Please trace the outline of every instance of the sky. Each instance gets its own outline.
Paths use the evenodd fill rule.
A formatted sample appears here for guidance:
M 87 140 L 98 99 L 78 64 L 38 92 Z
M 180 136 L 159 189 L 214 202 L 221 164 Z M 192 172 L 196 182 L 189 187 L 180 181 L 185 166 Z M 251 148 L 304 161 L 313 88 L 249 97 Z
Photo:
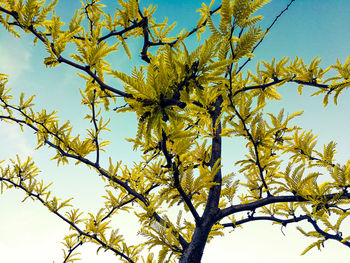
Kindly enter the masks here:
M 337 57 L 343 62 L 350 53 L 350 13 L 350 0 L 296 0 L 290 8 L 278 21 L 262 44 L 255 52 L 255 57 L 247 67 L 253 71 L 258 60 L 270 61 L 274 57 L 279 60 L 286 55 L 292 59 L 296 56 L 303 58 L 305 62 L 310 62 L 316 55 L 323 58 L 321 65 L 325 67 L 336 62 Z M 20 39 L 15 39 L 0 26 L 0 73 L 6 73 L 11 77 L 7 87 L 13 88 L 12 93 L 15 97 L 23 91 L 27 95 L 36 94 L 36 109 L 58 110 L 61 121 L 70 119 L 76 133 L 89 127 L 89 122 L 82 117 L 88 112 L 80 106 L 79 88 L 84 88 L 84 82 L 76 75 L 76 71 L 63 64 L 50 70 L 43 65 L 43 60 L 46 55 L 43 47 L 39 42 L 34 48 L 31 36 L 25 35 Z M 335 259 L 340 260 L 349 258 L 350 250 L 339 243 L 329 241 L 321 252 L 313 250 L 304 256 L 299 255 L 313 240 L 305 238 L 296 230 L 296 225 L 288 225 L 282 232 L 280 227 L 267 222 L 254 222 L 234 231 L 227 231 L 225 237 L 219 237 L 207 245 L 202 262 L 207 263 L 218 261 L 224 262 L 299 263 L 314 262 L 325 263 Z M 4 192 L 0 197 L 0 262 L 10 263 L 25 262 L 45 263 L 54 261 L 62 263 L 61 240 L 69 228 L 38 202 L 27 201 L 22 203 L 25 194 L 11 189 Z M 49 160 L 53 154 L 52 150 L 46 149 L 35 151 L 35 135 L 29 129 L 22 132 L 17 126 L 0 123 L 0 160 L 12 158 L 17 154 L 21 156 L 32 156 L 41 171 L 42 178 L 47 182 L 53 182 L 52 191 L 58 196 L 64 199 L 74 196 L 73 205 L 86 211 L 96 212 L 103 204 L 104 187 L 97 175 L 82 166 L 58 166 Z M 349 118 L 350 108 L 348 90 L 340 96 L 338 106 L 331 104 L 326 108 L 322 107 L 322 97 L 309 97 L 313 90 L 305 87 L 304 96 L 299 96 L 294 85 L 286 85 L 281 92 L 283 97 L 282 101 L 273 103 L 268 107 L 272 111 L 278 111 L 282 106 L 289 113 L 304 109 L 304 114 L 296 120 L 296 124 L 318 134 L 319 146 L 332 140 L 337 142 L 337 160 L 342 163 L 349 159 L 350 141 L 348 137 L 350 126 Z M 111 140 L 112 144 L 107 149 L 114 161 L 121 160 L 127 164 L 139 159 L 137 153 L 133 152 L 130 144 L 122 139 L 136 134 L 136 117 L 131 114 L 116 114 L 112 112 L 104 115 L 111 118 L 111 126 L 112 132 L 103 134 L 103 138 Z M 170 1 L 141 0 L 141 5 L 157 4 L 156 18 L 160 21 L 166 16 L 170 22 L 178 22 L 175 32 L 180 32 L 182 28 L 191 29 L 198 19 L 198 13 L 194 12 L 202 5 L 200 0 L 188 1 L 184 0 Z M 265 17 L 261 26 L 265 29 L 290 1 L 284 0 L 273 0 L 259 12 Z M 80 251 L 84 263 L 101 262 L 115 262 L 116 258 L 109 253 L 100 252 L 97 257 L 95 245 L 86 245 Z M 134 217 L 122 215 L 117 218 L 122 233 L 127 234 L 127 240 L 136 243 L 139 237 L 136 235 L 138 223 Z M 237 140 L 225 144 L 224 156 L 229 156 L 225 162 L 229 167 L 244 149 L 244 143 Z M 80 7 L 80 0 L 60 0 L 56 12 L 66 21 L 71 16 L 74 9 Z M 120 71 L 130 72 L 131 66 L 140 64 L 135 55 L 135 61 L 130 61 L 124 55 L 113 58 L 113 66 Z M 132 51 L 141 49 L 140 42 L 130 43 Z M 111 80 L 111 84 L 120 87 L 120 82 Z M 191 45 L 195 46 L 197 42 L 193 37 Z M 221 1 L 215 1 L 214 7 L 218 6 Z M 350 227 L 346 228 L 350 236 Z

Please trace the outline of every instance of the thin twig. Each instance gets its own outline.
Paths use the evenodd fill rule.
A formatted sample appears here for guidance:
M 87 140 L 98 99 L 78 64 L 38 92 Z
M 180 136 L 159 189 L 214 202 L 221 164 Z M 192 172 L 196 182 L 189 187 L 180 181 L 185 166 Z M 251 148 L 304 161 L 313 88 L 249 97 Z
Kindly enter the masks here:
M 201 219 L 192 202 L 181 186 L 180 177 L 180 173 L 178 168 L 176 164 L 172 161 L 172 157 L 168 151 L 167 146 L 166 148 L 167 137 L 164 131 L 162 131 L 162 136 L 161 149 L 166 159 L 168 168 L 172 168 L 174 170 L 173 175 L 174 182 L 174 186 L 178 191 L 180 195 L 189 209 L 196 222 L 197 225 L 199 225 L 201 221 Z
M 60 218 L 68 224 L 80 234 L 80 235 L 85 236 L 96 242 L 102 246 L 109 249 L 126 260 L 131 263 L 134 263 L 134 261 L 128 257 L 128 256 L 121 252 L 116 249 L 109 246 L 95 235 L 90 234 L 85 232 L 79 228 L 76 224 L 68 219 L 64 216 L 57 210 L 51 210 L 51 212 L 58 216 Z M 15 187 L 20 189 L 26 192 L 27 195 L 36 199 L 40 202 L 45 206 L 49 205 L 47 201 L 46 201 L 38 194 L 31 192 L 22 185 L 24 184 L 18 184 L 6 178 L 0 177 L 0 181 L 3 181 L 7 182 L 11 184 Z
M 92 115 L 92 120 L 94 125 L 95 133 L 96 133 L 95 136 L 94 141 L 96 145 L 96 161 L 95 163 L 97 167 L 101 166 L 99 164 L 100 151 L 98 137 L 98 133 L 99 129 L 97 124 L 95 108 L 96 90 L 95 88 L 94 90 L 94 95 L 92 103 L 91 101 Z
M 282 14 L 286 12 L 291 5 L 295 0 L 291 0 L 290 2 L 285 9 L 281 11 L 279 15 L 277 16 L 271 24 L 265 31 L 265 33 L 258 43 L 254 46 L 251 52 L 252 53 L 254 52 L 257 47 L 261 44 L 267 34 L 275 24 L 282 15 Z M 247 63 L 251 61 L 251 58 L 248 58 L 238 69 L 236 72 L 237 75 L 244 67 L 245 67 Z
M 84 244 L 83 243 L 81 240 L 79 243 L 74 246 L 74 247 L 69 249 L 68 252 L 68 253 L 63 262 L 64 263 L 68 262 L 67 261 L 74 251 L 75 250 L 80 246 Z

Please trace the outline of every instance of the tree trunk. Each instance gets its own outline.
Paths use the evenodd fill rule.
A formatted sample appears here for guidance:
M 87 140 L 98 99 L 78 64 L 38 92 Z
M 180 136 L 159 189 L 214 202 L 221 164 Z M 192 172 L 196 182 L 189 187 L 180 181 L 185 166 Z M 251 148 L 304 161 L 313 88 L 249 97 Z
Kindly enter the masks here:
M 200 224 L 196 226 L 196 228 L 192 236 L 192 240 L 180 259 L 179 263 L 200 263 L 209 234 L 213 226 L 217 220 L 217 215 L 219 211 L 219 202 L 221 190 L 222 178 L 221 170 L 220 168 L 213 180 L 217 185 L 214 185 L 210 188 L 207 202 Z M 219 118 L 221 111 L 221 107 L 223 100 L 221 95 L 216 99 L 215 111 L 211 113 L 212 123 L 213 127 L 215 131 L 215 135 L 212 139 L 212 150 L 210 163 L 210 167 L 213 168 L 216 162 L 221 158 L 222 149 L 221 130 L 222 132 L 221 121 L 216 128 L 217 119 Z
M 182 263 L 200 263 L 208 235 L 201 228 L 197 228 L 194 233 L 193 236 L 192 240 L 185 252 L 182 256 L 179 262 Z
M 213 225 L 211 222 L 197 227 L 196 228 L 193 234 L 192 239 L 189 245 L 180 259 L 179 263 L 200 263 L 209 234 Z

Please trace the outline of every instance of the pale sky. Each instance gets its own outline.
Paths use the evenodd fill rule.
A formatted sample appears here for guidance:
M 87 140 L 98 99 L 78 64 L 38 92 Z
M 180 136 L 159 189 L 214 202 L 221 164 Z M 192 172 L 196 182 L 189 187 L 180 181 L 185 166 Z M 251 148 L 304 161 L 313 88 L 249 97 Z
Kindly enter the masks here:
M 287 12 L 283 15 L 259 48 L 255 52 L 256 56 L 249 65 L 249 69 L 254 69 L 258 60 L 270 61 L 275 56 L 277 60 L 287 55 L 292 59 L 296 56 L 303 58 L 308 64 L 316 55 L 323 58 L 322 67 L 335 63 L 337 57 L 343 62 L 350 53 L 350 0 L 296 0 Z M 67 64 L 49 70 L 42 64 L 46 53 L 40 42 L 33 48 L 31 36 L 25 35 L 20 39 L 14 39 L 0 26 L 0 73 L 10 74 L 10 80 L 8 84 L 15 96 L 23 92 L 28 96 L 37 94 L 35 109 L 45 108 L 49 110 L 57 109 L 62 121 L 70 119 L 77 133 L 89 127 L 89 122 L 82 119 L 88 111 L 80 106 L 79 88 L 85 88 L 84 83 Z M 325 248 L 320 252 L 314 248 L 304 256 L 299 255 L 313 240 L 302 236 L 296 229 L 296 225 L 289 224 L 281 233 L 281 228 L 268 222 L 253 222 L 231 232 L 228 230 L 225 237 L 218 237 L 207 245 L 202 262 L 207 263 L 215 262 L 278 263 L 307 263 L 311 262 L 326 263 L 336 260 L 347 260 L 350 256 L 350 249 L 337 242 L 329 241 L 325 243 Z M 9 263 L 25 262 L 32 263 L 63 262 L 61 242 L 69 227 L 39 203 L 30 201 L 20 202 L 25 196 L 21 191 L 10 189 L 0 196 L 0 262 Z M 28 155 L 32 156 L 41 171 L 41 176 L 47 183 L 53 181 L 52 192 L 63 199 L 74 197 L 73 204 L 85 211 L 95 213 L 103 204 L 104 187 L 100 179 L 95 173 L 84 167 L 71 165 L 57 167 L 55 162 L 48 161 L 55 153 L 49 149 L 34 151 L 36 138 L 32 131 L 27 129 L 22 133 L 16 125 L 7 125 L 0 122 L 0 160 L 7 160 L 18 154 L 24 159 Z M 319 147 L 331 140 L 337 141 L 337 161 L 344 162 L 350 158 L 349 150 L 350 142 L 348 136 L 350 128 L 350 96 L 347 90 L 340 96 L 338 106 L 331 104 L 326 108 L 322 107 L 322 97 L 309 97 L 310 92 L 305 88 L 304 96 L 299 96 L 296 91 L 297 85 L 289 85 L 281 87 L 283 97 L 282 101 L 271 104 L 268 109 L 278 111 L 282 106 L 289 113 L 304 109 L 304 115 L 298 118 L 295 123 L 319 135 Z M 121 160 L 127 164 L 139 158 L 130 145 L 122 139 L 136 134 L 135 115 L 117 115 L 113 112 L 105 114 L 106 118 L 111 117 L 111 132 L 101 136 L 113 142 L 107 149 L 114 161 Z M 184 27 L 191 30 L 198 17 L 194 10 L 200 8 L 201 1 L 140 0 L 147 7 L 150 3 L 159 5 L 155 16 L 162 21 L 164 16 L 168 16 L 169 22 L 178 21 L 175 32 L 179 32 Z M 138 222 L 135 217 L 124 214 L 115 219 L 121 231 L 131 243 L 136 243 L 140 237 L 136 235 Z M 96 256 L 96 245 L 85 245 L 81 250 L 83 263 L 101 262 L 105 263 L 118 262 L 118 258 L 102 251 Z M 274 0 L 260 11 L 265 18 L 261 28 L 266 28 L 287 4 L 290 0 Z M 80 0 L 61 0 L 57 8 L 57 14 L 62 15 L 65 22 L 71 15 L 74 8 L 80 6 Z M 237 148 L 223 148 L 227 164 L 234 163 L 241 153 L 236 149 L 244 149 L 244 143 L 237 141 Z M 114 62 L 119 71 L 129 71 L 130 66 L 141 62 L 131 62 L 125 57 L 118 57 Z M 137 41 L 130 44 L 132 49 L 138 51 L 141 47 Z M 348 221 L 347 232 L 345 236 L 350 235 L 350 222 Z M 193 47 L 198 43 L 193 37 Z M 122 85 L 117 80 L 112 85 Z M 214 8 L 221 2 L 216 1 Z M 231 167 L 224 167 L 228 172 Z

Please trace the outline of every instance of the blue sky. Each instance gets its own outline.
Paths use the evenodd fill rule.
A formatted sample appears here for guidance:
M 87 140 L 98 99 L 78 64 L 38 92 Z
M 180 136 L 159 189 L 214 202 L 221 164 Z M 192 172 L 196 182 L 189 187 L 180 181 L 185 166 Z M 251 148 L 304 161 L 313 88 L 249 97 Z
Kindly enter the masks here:
M 287 55 L 292 59 L 296 56 L 302 57 L 307 64 L 316 56 L 323 57 L 322 67 L 335 63 L 337 57 L 343 62 L 350 53 L 350 0 L 296 0 L 287 12 L 283 15 L 259 48 L 255 52 L 256 56 L 247 67 L 253 71 L 258 60 L 270 61 L 275 56 L 277 60 Z M 28 95 L 36 94 L 36 109 L 45 108 L 49 110 L 58 109 L 61 121 L 70 119 L 77 133 L 82 131 L 90 125 L 83 117 L 87 113 L 86 109 L 80 107 L 79 88 L 84 88 L 84 82 L 74 73 L 77 72 L 64 64 L 49 70 L 43 64 L 43 59 L 46 55 L 43 46 L 39 43 L 33 48 L 32 37 L 25 35 L 20 39 L 15 39 L 0 28 L 0 73 L 10 74 L 9 87 L 13 88 L 14 95 L 24 92 Z M 237 262 L 285 262 L 315 262 L 324 263 L 336 259 L 344 259 L 350 257 L 350 250 L 338 243 L 329 241 L 321 252 L 314 250 L 304 256 L 299 256 L 303 249 L 313 240 L 305 238 L 295 229 L 296 225 L 289 225 L 281 234 L 280 227 L 268 223 L 253 223 L 246 226 L 213 241 L 207 247 L 202 262 L 209 263 L 214 261 L 231 262 L 233 257 L 237 257 Z M 14 263 L 23 261 L 40 263 L 53 262 L 62 262 L 59 243 L 69 228 L 39 204 L 31 201 L 21 202 L 25 195 L 9 189 L 0 198 L 0 253 L 2 262 Z M 57 168 L 55 162 L 47 161 L 53 152 L 47 149 L 35 151 L 35 136 L 32 131 L 26 130 L 23 134 L 16 126 L 0 124 L 0 159 L 8 159 L 18 153 L 22 156 L 31 155 L 42 172 L 42 176 L 46 182 L 54 181 L 53 192 L 64 199 L 74 196 L 73 204 L 87 211 L 95 212 L 103 203 L 103 186 L 98 177 L 88 169 L 78 166 L 61 166 Z M 307 129 L 312 129 L 314 133 L 319 135 L 319 146 L 333 139 L 338 143 L 338 161 L 345 162 L 349 157 L 350 141 L 348 137 L 350 126 L 349 117 L 350 112 L 349 95 L 347 91 L 341 96 L 337 107 L 331 104 L 327 108 L 323 107 L 321 97 L 308 97 L 313 88 L 305 88 L 304 96 L 299 96 L 294 85 L 287 85 L 281 88 L 283 99 L 270 105 L 268 110 L 277 111 L 283 106 L 289 113 L 304 109 L 304 114 L 296 120 L 296 124 Z M 102 137 L 113 141 L 108 151 L 115 161 L 122 160 L 126 163 L 130 163 L 139 157 L 122 138 L 133 136 L 136 132 L 135 115 L 117 115 L 112 112 L 104 115 L 111 118 L 112 133 L 107 133 Z M 195 10 L 199 8 L 203 1 L 197 0 L 158 1 L 144 0 L 141 5 L 158 4 L 156 16 L 161 22 L 164 16 L 168 17 L 169 22 L 179 21 L 174 32 L 179 32 L 183 28 L 192 29 L 199 17 Z M 261 27 L 266 28 L 280 11 L 290 2 L 286 0 L 274 0 L 259 12 L 265 17 Z M 87 246 L 82 252 L 83 262 L 114 262 L 115 258 L 106 253 L 96 257 L 96 246 Z M 137 242 L 136 230 L 137 220 L 124 215 L 118 219 L 122 232 L 129 234 L 130 242 Z M 75 7 L 80 7 L 80 0 L 61 0 L 57 8 L 57 13 L 67 22 Z M 244 149 L 244 143 L 236 140 L 224 147 L 225 156 L 229 156 L 227 163 L 229 167 Z M 131 64 L 136 65 L 140 62 L 131 62 L 123 55 L 112 60 L 118 70 L 129 72 Z M 138 42 L 130 43 L 133 50 L 139 50 Z M 196 38 L 191 38 L 191 45 L 197 45 Z M 113 85 L 122 85 L 117 81 L 113 81 Z M 215 1 L 214 8 L 221 2 Z

